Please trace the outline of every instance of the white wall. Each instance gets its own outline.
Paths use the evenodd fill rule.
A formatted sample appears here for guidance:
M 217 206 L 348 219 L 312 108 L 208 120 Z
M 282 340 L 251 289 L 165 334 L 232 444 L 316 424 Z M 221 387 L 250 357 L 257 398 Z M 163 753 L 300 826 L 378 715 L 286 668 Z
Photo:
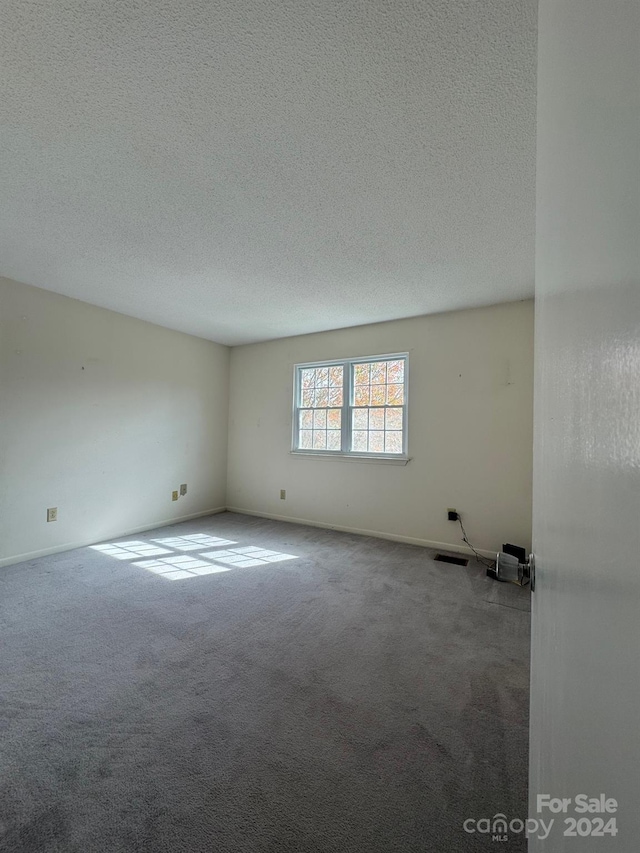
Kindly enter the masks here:
M 445 520 L 447 505 L 461 510 L 473 542 L 490 552 L 506 539 L 528 546 L 530 537 L 531 455 L 532 303 L 523 302 L 291 338 L 231 349 L 232 405 L 228 409 L 229 349 L 23 284 L 0 278 L 0 564 L 132 532 L 225 507 L 391 536 L 417 542 L 461 546 L 457 526 Z M 294 456 L 290 455 L 292 371 L 295 362 L 409 350 L 410 358 L 409 464 L 405 467 Z M 187 481 L 188 495 L 172 503 L 171 491 Z M 58 522 L 46 523 L 46 507 L 58 506 Z M 230 430 L 227 491 L 227 426 Z M 287 489 L 287 501 L 279 501 L 279 489 Z
M 229 352 L 226 347 L 150 324 L 36 288 L 0 278 L 0 565 L 35 554 L 95 541 L 225 506 Z M 172 503 L 170 493 L 187 481 L 189 494 Z M 46 523 L 46 508 L 58 506 L 58 522 Z
M 231 374 L 228 506 L 239 510 L 376 533 L 418 542 L 460 545 L 459 526 L 446 520 L 446 507 L 455 507 L 462 513 L 471 541 L 482 549 L 495 550 L 504 540 L 530 547 L 531 520 L 533 303 L 528 301 L 334 331 L 233 348 L 231 356 Z M 406 467 L 290 455 L 293 364 L 301 362 L 406 351 L 410 351 L 409 455 L 413 458 Z M 279 500 L 279 489 L 287 489 L 286 501 Z
M 640 4 L 635 0 L 539 0 L 536 294 L 536 346 L 534 528 L 537 580 L 532 616 L 531 755 L 531 814 L 536 818 L 536 794 L 546 793 L 556 797 L 603 794 L 618 800 L 617 820 L 618 836 L 566 838 L 561 814 L 548 841 L 531 841 L 531 851 L 637 851 L 640 837 L 640 727 L 640 617 L 640 251 Z

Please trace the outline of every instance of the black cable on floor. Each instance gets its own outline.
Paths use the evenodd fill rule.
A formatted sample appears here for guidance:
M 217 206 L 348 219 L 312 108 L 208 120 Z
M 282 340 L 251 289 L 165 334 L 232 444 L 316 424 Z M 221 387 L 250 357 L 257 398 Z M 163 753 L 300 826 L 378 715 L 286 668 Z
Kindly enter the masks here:
M 475 556 L 477 561 L 483 565 L 488 568 L 494 568 L 495 564 L 495 561 L 490 561 L 483 557 L 474 547 L 469 540 L 464 527 L 462 521 L 460 514 L 458 512 L 458 519 L 462 532 L 463 536 L 463 540 L 467 546 L 471 549 Z

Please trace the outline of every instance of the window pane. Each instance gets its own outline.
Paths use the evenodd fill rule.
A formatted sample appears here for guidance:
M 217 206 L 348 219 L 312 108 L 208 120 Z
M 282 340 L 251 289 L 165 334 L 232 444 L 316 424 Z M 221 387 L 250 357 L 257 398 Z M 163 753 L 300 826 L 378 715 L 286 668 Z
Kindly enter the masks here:
M 315 383 L 315 369 L 305 369 L 301 371 L 301 380 L 302 388 L 310 388 L 314 387 Z
M 300 370 L 300 404 L 302 408 L 314 408 L 339 407 L 343 406 L 343 385 L 344 369 L 342 365 L 328 367 L 306 368 Z
M 326 431 L 314 431 L 313 436 L 313 449 L 326 449 Z
M 313 412 L 313 426 L 315 430 L 322 429 L 322 430 L 326 429 L 326 410 L 317 410 Z
M 401 454 L 403 450 L 403 412 L 401 408 L 392 409 L 386 408 L 369 408 L 357 409 L 352 410 L 352 425 L 353 431 L 352 450 L 358 452 L 381 453 Z
M 310 410 L 300 410 L 299 428 L 302 430 L 311 429 L 313 425 L 313 412 Z
M 299 445 L 300 449 L 311 449 L 313 445 L 312 444 L 312 430 L 300 430 L 299 437 Z
M 369 385 L 370 366 L 369 364 L 356 364 L 354 367 L 354 385 Z
M 385 392 L 386 386 L 384 385 L 371 385 L 371 405 L 384 405 L 386 401 L 386 396 Z
M 404 395 L 403 393 L 404 389 L 403 385 L 394 384 L 396 385 L 387 385 L 387 403 L 390 405 L 401 405 L 404 399 Z
M 390 453 L 402 453 L 402 432 L 399 431 L 385 432 L 385 452 Z
M 353 411 L 353 429 L 358 430 L 364 430 L 368 429 L 368 409 L 357 409 Z
M 387 373 L 386 362 L 379 362 L 371 365 L 371 384 L 386 384 L 387 379 L 386 378 Z
M 327 431 L 327 450 L 337 451 L 341 450 L 341 435 L 340 431 L 332 430 Z
M 315 392 L 315 407 L 328 407 L 328 388 L 317 388 Z
M 368 433 L 365 431 L 353 431 L 352 449 L 355 451 L 367 452 L 367 441 Z
M 384 414 L 385 410 L 373 408 L 369 410 L 369 428 L 372 430 L 384 430 L 384 423 L 385 419 Z
M 404 405 L 404 360 L 397 359 L 386 361 L 373 361 L 369 363 L 359 363 L 354 365 L 354 405 L 360 407 L 368 406 L 379 407 L 388 405 L 395 406 Z
M 329 388 L 329 406 L 343 406 L 343 390 L 340 386 L 340 388 Z
M 323 387 L 329 384 L 329 367 L 321 367 L 315 369 L 316 376 L 315 383 L 317 387 Z
M 390 408 L 392 409 L 386 409 L 385 425 L 387 430 L 402 430 L 402 409 Z
M 384 452 L 384 431 L 369 431 L 369 452 Z
M 370 389 L 368 385 L 366 386 L 357 386 L 355 390 L 355 406 L 368 406 L 370 402 Z
M 387 381 L 389 384 L 400 383 L 404 383 L 404 361 L 401 360 L 397 361 L 391 361 L 387 363 Z
M 329 367 L 329 382 L 330 386 L 339 387 L 343 387 L 343 365 Z
M 329 410 L 327 414 L 327 425 L 328 429 L 333 430 L 341 430 L 341 410 Z

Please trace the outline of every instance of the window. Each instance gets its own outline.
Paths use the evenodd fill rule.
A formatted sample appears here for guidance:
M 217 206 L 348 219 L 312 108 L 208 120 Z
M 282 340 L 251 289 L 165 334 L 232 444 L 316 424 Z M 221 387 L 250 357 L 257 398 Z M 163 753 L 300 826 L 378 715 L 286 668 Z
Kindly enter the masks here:
M 303 453 L 367 456 L 406 457 L 407 449 L 406 409 L 407 403 L 407 377 L 408 355 L 399 354 L 299 365 L 295 367 L 293 451 Z

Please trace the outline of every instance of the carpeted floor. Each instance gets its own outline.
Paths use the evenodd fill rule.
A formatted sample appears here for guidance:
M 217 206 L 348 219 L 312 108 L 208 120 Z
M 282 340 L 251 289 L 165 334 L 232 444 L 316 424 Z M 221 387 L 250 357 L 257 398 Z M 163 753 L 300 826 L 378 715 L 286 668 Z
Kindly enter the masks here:
M 465 818 L 526 817 L 528 702 L 529 592 L 488 580 L 477 563 L 465 568 L 433 562 L 431 552 L 418 547 L 226 513 L 125 539 L 148 544 L 154 539 L 208 534 L 234 541 L 218 551 L 251 546 L 296 556 L 276 562 L 255 550 L 214 562 L 197 540 L 159 544 L 165 554 L 155 555 L 136 545 L 127 553 L 82 549 L 0 569 L 0 849 L 14 853 L 130 853 L 241 853 L 245 851 L 347 853 L 496 850 L 490 835 L 466 834 L 461 827 Z M 175 554 L 226 570 L 203 574 Z M 525 850 L 522 836 L 513 836 L 500 849 Z

